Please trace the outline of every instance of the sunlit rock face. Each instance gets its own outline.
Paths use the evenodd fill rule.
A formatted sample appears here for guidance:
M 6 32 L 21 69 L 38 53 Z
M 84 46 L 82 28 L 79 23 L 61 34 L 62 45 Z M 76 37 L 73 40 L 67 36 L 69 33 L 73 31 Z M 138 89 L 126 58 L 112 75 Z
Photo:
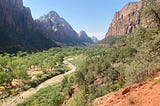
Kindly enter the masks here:
M 33 18 L 32 18 L 30 9 L 23 6 L 23 1 L 21 0 L 0 0 L 0 16 L 1 14 L 0 21 L 0 27 L 1 27 L 12 30 L 19 32 L 31 30 L 33 29 L 34 21 L 33 23 Z
M 121 10 L 117 12 L 116 13 L 107 33 L 106 36 L 113 36 L 122 35 L 126 34 L 131 33 L 134 31 L 138 24 L 139 26 L 140 22 L 140 17 L 142 6 L 142 2 L 131 2 L 133 3 L 129 3 Z
M 129 3 L 123 7 L 120 11 L 116 12 L 116 13 L 113 20 L 112 21 L 107 33 L 106 32 L 106 37 L 109 36 L 113 36 L 129 34 L 134 32 L 136 28 L 140 25 L 145 28 L 157 28 L 160 20 L 158 19 L 157 18 L 154 14 L 144 18 L 142 12 L 143 14 L 143 8 L 145 8 L 146 4 L 141 1 L 137 2 L 133 2 Z M 154 0 L 156 3 L 160 3 L 160 0 Z

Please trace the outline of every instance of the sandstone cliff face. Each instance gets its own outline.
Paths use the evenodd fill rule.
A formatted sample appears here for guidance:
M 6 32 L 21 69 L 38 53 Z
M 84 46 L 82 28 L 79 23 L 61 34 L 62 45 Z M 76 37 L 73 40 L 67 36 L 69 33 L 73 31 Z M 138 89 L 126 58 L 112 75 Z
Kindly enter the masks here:
M 1 10 L 0 15 L 1 15 L 0 20 L 0 28 L 4 28 L 8 30 L 13 30 L 19 32 L 30 30 L 34 29 L 33 28 L 33 20 L 31 14 L 30 9 L 23 6 L 23 1 L 21 0 L 0 0 L 0 12 Z
M 121 11 L 117 12 L 116 13 L 107 33 L 106 36 L 111 36 L 122 35 L 130 33 L 136 29 L 134 28 L 138 27 L 136 26 L 140 24 L 140 17 L 142 6 L 142 2 L 134 2 L 127 4 Z
M 120 35 L 129 34 L 135 31 L 136 28 L 140 25 L 145 28 L 157 28 L 160 21 L 158 16 L 158 19 L 156 15 L 156 14 L 149 15 L 145 17 L 141 15 L 143 15 L 143 8 L 147 7 L 146 6 L 146 4 L 144 2 L 140 1 L 138 2 L 133 2 L 129 3 L 123 7 L 120 11 L 116 12 L 116 13 L 113 20 L 112 21 L 107 33 L 106 32 L 106 37 L 109 36 L 115 36 Z M 157 3 L 160 3 L 160 0 L 153 0 Z
M 158 3 L 160 3 L 160 0 L 154 0 Z
M 51 38 L 51 39 L 61 43 L 65 45 L 82 45 L 82 41 L 81 43 L 78 37 L 78 35 L 68 23 L 67 21 L 66 21 L 57 14 L 56 12 L 52 11 L 50 12 L 46 15 L 40 17 L 40 18 L 36 20 L 37 26 L 39 26 L 40 31 L 49 38 Z
M 83 31 L 81 31 L 78 33 L 80 41 L 87 45 L 92 44 L 93 43 L 92 39 L 88 36 L 86 32 L 82 30 Z

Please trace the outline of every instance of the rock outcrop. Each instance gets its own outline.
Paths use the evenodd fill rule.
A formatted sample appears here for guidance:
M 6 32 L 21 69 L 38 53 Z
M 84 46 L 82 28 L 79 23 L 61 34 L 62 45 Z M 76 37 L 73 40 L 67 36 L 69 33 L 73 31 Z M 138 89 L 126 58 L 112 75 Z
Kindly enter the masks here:
M 23 1 L 21 0 L 0 0 L 0 12 L 1 10 L 0 15 L 1 15 L 0 20 L 0 28 L 5 28 L 9 30 L 12 30 L 18 32 L 26 31 L 34 29 L 33 28 L 34 23 L 31 15 L 30 9 L 23 6 Z
M 80 41 L 87 45 L 92 44 L 93 43 L 92 39 L 88 36 L 86 32 L 82 30 L 83 31 L 81 31 L 78 33 Z
M 160 21 L 160 16 L 158 20 L 156 16 L 155 15 L 157 14 L 153 14 L 146 17 L 142 16 L 144 15 L 143 10 L 146 6 L 146 4 L 144 2 L 140 1 L 138 2 L 133 2 L 129 3 L 123 7 L 120 11 L 116 12 L 116 13 L 113 20 L 112 21 L 108 31 L 106 34 L 106 38 L 108 36 L 113 36 L 129 34 L 134 32 L 137 27 L 141 25 L 142 27 L 147 28 L 157 28 Z M 159 0 L 155 0 L 152 2 L 160 3 L 160 1 Z
M 131 2 L 133 3 L 129 3 L 120 11 L 116 12 L 116 13 L 113 20 L 112 21 L 108 31 L 106 35 L 107 36 L 113 36 L 122 35 L 126 34 L 131 33 L 134 31 L 138 24 L 139 26 L 140 22 L 140 16 L 143 4 L 142 6 L 142 2 Z
M 64 20 L 66 19 L 61 18 L 55 11 L 53 11 L 49 12 L 47 15 L 41 16 L 38 20 L 37 18 L 36 22 L 43 34 L 47 36 L 49 38 L 56 41 L 61 43 L 65 45 L 82 45 L 84 44 L 79 41 L 78 35 L 68 23 L 68 22 Z

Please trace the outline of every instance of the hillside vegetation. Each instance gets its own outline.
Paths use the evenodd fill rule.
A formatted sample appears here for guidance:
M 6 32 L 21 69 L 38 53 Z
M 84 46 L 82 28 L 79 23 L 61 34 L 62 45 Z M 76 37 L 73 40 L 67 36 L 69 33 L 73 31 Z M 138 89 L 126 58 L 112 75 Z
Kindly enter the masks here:
M 110 37 L 106 39 L 99 43 L 99 44 L 104 43 L 106 43 L 110 45 L 109 47 L 101 49 L 99 47 L 99 51 L 96 51 L 96 49 L 91 50 L 90 52 L 86 53 L 87 58 L 83 66 L 76 72 L 75 76 L 75 83 L 77 83 L 78 84 L 80 89 L 79 92 L 73 94 L 73 98 L 74 98 L 71 104 L 71 106 L 83 106 L 92 105 L 92 100 L 107 93 L 118 90 L 123 87 L 136 83 L 143 81 L 148 78 L 152 77 L 153 73 L 160 70 L 160 31 L 158 26 L 157 29 L 142 28 L 141 25 L 133 34 L 129 35 L 120 36 L 114 37 Z M 159 10 L 159 5 L 154 3 L 155 2 L 144 1 L 148 4 L 143 8 L 143 13 L 142 17 L 156 17 L 157 24 L 160 24 L 158 18 L 159 20 L 160 14 L 158 10 Z
M 74 94 L 75 100 L 75 106 L 81 104 L 82 106 L 86 104 L 87 102 L 88 104 L 95 98 L 101 96 L 109 92 L 111 92 L 119 89 L 128 85 L 142 81 L 149 77 L 151 77 L 153 72 L 157 72 L 160 68 L 160 36 L 160 31 L 157 30 L 139 29 L 135 34 L 131 36 L 127 36 L 127 37 L 124 43 L 126 44 L 126 45 L 118 49 L 114 48 L 115 47 L 107 48 L 103 53 L 99 52 L 97 55 L 89 53 L 88 58 L 87 58 L 84 66 L 79 69 L 76 74 L 76 81 L 79 85 L 80 89 L 81 88 L 79 93 L 78 94 Z M 94 53 L 93 50 L 92 53 Z
M 62 97 L 63 103 L 64 105 L 70 99 L 68 98 L 73 98 L 69 105 L 72 106 L 87 106 L 92 105 L 92 101 L 96 98 L 106 94 L 107 93 L 118 90 L 123 87 L 139 82 L 140 82 L 150 77 L 152 77 L 152 74 L 160 69 L 160 31 L 158 30 L 153 30 L 140 28 L 133 34 L 125 37 L 126 39 L 122 42 L 126 45 L 119 48 L 116 48 L 112 46 L 108 48 L 94 47 L 90 47 L 84 50 L 82 50 L 81 55 L 79 55 L 77 59 L 76 56 L 72 58 L 74 59 L 70 61 L 78 67 L 78 68 L 76 72 L 69 76 L 65 78 L 59 86 L 60 86 L 59 90 L 58 90 Z M 38 103 L 36 102 L 39 97 L 41 97 L 40 95 L 46 95 L 50 93 L 50 92 L 46 90 L 47 91 L 38 94 L 37 99 L 36 98 L 35 100 L 35 95 L 28 100 L 28 101 L 23 103 L 23 106 L 27 106 L 29 104 L 34 104 Z M 43 98 L 44 102 L 49 100 L 47 98 Z M 78 91 L 76 90 L 75 92 L 75 86 L 77 86 Z M 59 97 L 55 98 L 54 99 L 56 101 Z M 52 101 L 48 102 L 49 103 L 53 103 L 53 99 Z M 61 101 L 60 104 L 62 103 Z

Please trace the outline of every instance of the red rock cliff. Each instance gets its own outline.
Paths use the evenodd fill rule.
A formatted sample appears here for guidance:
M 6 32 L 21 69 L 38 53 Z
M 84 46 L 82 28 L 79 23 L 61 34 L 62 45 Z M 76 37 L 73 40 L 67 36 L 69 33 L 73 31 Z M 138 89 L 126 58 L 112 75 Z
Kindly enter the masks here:
M 142 27 L 149 28 L 156 28 L 158 25 L 160 20 L 158 19 L 157 18 L 154 14 L 146 18 L 147 17 L 143 18 L 142 17 L 142 13 L 143 9 L 145 6 L 144 2 L 141 1 L 137 2 L 133 2 L 129 3 L 123 7 L 120 11 L 116 12 L 116 13 L 113 20 L 112 21 L 107 33 L 106 32 L 106 37 L 109 36 L 115 36 L 120 35 L 129 34 L 133 32 L 134 32 L 137 27 L 137 26 L 141 25 Z M 156 3 L 160 3 L 160 0 L 155 0 Z

